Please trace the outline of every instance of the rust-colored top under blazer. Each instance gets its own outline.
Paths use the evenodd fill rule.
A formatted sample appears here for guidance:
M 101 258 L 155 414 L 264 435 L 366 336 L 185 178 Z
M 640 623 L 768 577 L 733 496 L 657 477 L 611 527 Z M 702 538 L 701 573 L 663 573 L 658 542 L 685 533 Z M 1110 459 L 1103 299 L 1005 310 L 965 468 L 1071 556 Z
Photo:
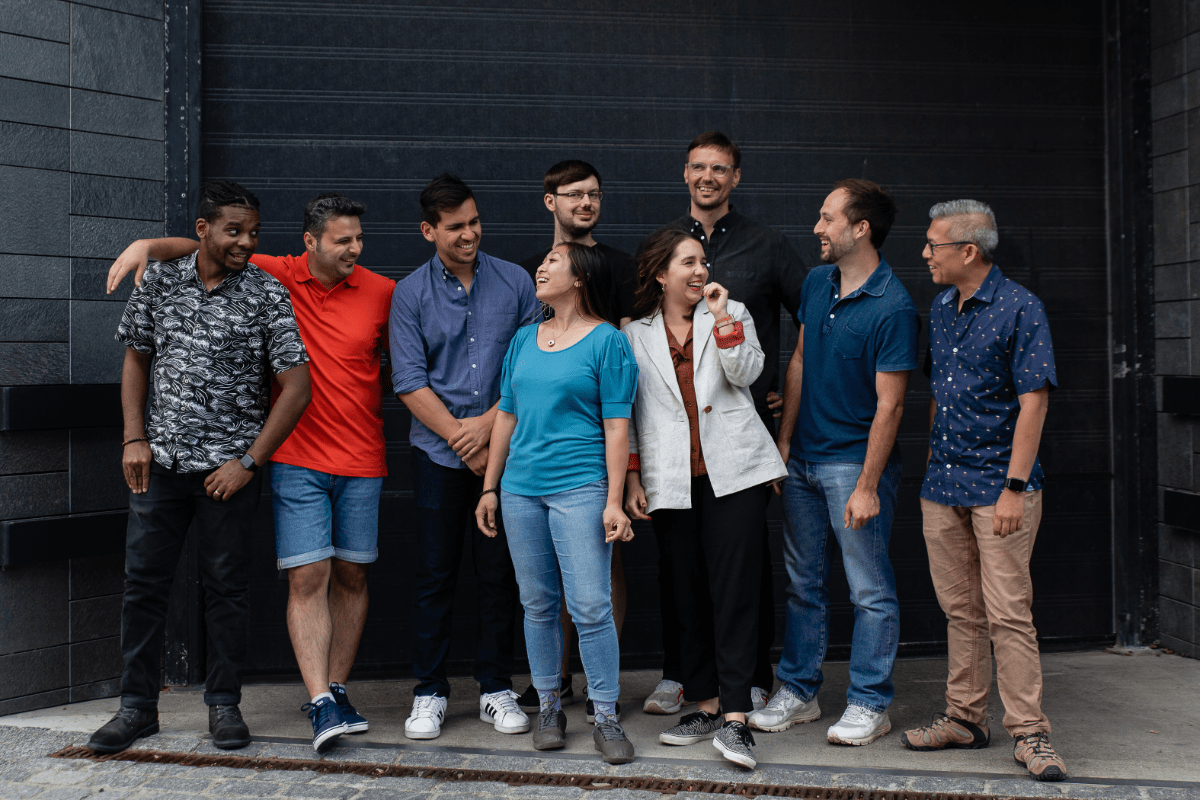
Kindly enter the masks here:
M 348 477 L 378 477 L 387 475 L 383 434 L 380 352 L 388 346 L 387 327 L 394 281 L 356 265 L 352 274 L 328 291 L 308 270 L 307 255 L 275 257 L 255 254 L 250 261 L 280 281 L 288 289 L 301 336 L 310 357 L 312 400 L 292 433 L 270 458 L 274 461 Z
M 689 426 L 692 478 L 707 474 L 700 442 L 698 415 L 694 379 L 692 327 L 689 327 L 685 342 L 681 345 L 671 331 L 670 327 L 664 325 L 678 383 L 683 399 Z M 714 341 L 718 347 L 724 349 L 735 346 L 744 340 L 741 323 L 737 322 L 733 331 L 724 336 L 714 333 Z

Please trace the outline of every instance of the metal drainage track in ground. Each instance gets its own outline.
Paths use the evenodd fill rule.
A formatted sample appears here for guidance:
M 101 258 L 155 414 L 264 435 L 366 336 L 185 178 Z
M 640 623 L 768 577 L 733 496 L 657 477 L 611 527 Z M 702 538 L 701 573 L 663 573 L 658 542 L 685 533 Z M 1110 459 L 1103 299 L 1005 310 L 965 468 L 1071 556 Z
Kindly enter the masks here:
M 690 792 L 747 797 L 803 798 L 811 800 L 1024 800 L 1008 794 L 1001 798 L 995 795 L 928 792 L 902 790 L 894 791 L 788 785 L 774 785 L 644 777 L 597 776 L 494 770 L 481 770 L 274 758 L 264 758 L 230 755 L 207 755 L 146 750 L 128 750 L 113 754 L 102 755 L 84 747 L 69 747 L 49 755 L 54 758 L 170 764 L 194 767 L 224 767 L 259 770 L 310 771 L 323 774 L 350 774 L 373 778 L 392 777 L 414 777 L 442 781 L 476 781 L 499 782 L 514 786 L 572 786 L 591 791 L 618 789 L 654 791 L 667 795 Z

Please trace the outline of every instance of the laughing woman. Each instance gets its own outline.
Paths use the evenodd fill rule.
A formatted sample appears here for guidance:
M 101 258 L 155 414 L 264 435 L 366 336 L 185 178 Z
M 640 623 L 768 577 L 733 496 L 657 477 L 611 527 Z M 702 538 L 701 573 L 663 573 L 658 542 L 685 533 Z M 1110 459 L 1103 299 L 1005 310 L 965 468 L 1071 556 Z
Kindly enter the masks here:
M 709 280 L 703 245 L 691 233 L 667 229 L 652 237 L 642 249 L 633 321 L 624 327 L 641 371 L 630 435 L 630 461 L 626 484 L 626 510 L 636 519 L 651 519 L 659 545 L 660 569 L 671 569 L 678 620 L 685 696 L 699 700 L 699 709 L 659 736 L 664 744 L 684 745 L 715 737 L 714 745 L 727 759 L 750 769 L 756 765 L 751 749 L 753 739 L 744 719 L 752 708 L 751 685 L 757 637 L 758 601 L 757 579 L 764 555 L 762 535 L 767 487 L 788 474 L 774 442 L 757 415 L 748 387 L 762 371 L 764 357 L 745 305 L 728 299 L 727 289 Z
M 566 718 L 560 703 L 562 640 L 559 618 L 563 598 L 578 630 L 579 648 L 595 709 L 593 739 L 606 763 L 632 762 L 635 750 L 615 717 L 619 686 L 619 652 L 610 596 L 610 564 L 613 541 L 628 541 L 634 536 L 621 502 L 628 455 L 628 423 L 639 372 L 627 339 L 608 322 L 597 278 L 604 267 L 601 257 L 585 246 L 567 243 L 556 246 L 536 272 L 537 298 L 555 311 L 552 319 L 521 329 L 512 340 L 502 369 L 501 392 L 482 493 L 476 514 L 482 532 L 495 536 L 497 510 L 501 506 L 525 616 L 526 646 L 541 709 L 533 737 L 533 748 L 543 750 L 565 747 Z

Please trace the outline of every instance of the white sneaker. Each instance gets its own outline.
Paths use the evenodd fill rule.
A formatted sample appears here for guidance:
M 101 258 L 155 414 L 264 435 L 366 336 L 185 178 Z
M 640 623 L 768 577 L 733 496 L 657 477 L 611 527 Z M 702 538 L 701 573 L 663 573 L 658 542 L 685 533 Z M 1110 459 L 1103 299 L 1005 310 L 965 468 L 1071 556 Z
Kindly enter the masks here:
M 770 693 L 765 689 L 756 686 L 751 688 L 752 710 L 757 711 L 762 710 L 766 705 Z
M 771 732 L 785 731 L 797 723 L 804 723 L 818 720 L 821 714 L 816 696 L 805 702 L 786 685 L 782 685 L 762 710 L 753 711 L 747 715 L 747 723 L 753 729 Z
M 886 711 L 876 712 L 861 706 L 852 704 L 848 705 L 839 722 L 829 728 L 827 738 L 830 743 L 850 745 L 866 745 L 887 733 L 891 730 L 890 720 Z
M 528 715 L 518 706 L 519 696 L 512 690 L 503 690 L 497 692 L 481 695 L 479 703 L 480 711 L 479 717 L 481 721 L 493 724 L 496 731 L 506 734 L 524 733 L 530 729 L 531 725 Z
M 668 715 L 678 713 L 685 704 L 683 686 L 676 681 L 664 679 L 659 681 L 655 689 L 646 699 L 643 706 L 643 712 L 651 714 Z
M 412 739 L 431 739 L 436 738 L 440 735 L 442 723 L 444 720 L 448 699 L 440 696 L 419 696 L 414 699 L 411 713 L 405 723 L 405 735 Z

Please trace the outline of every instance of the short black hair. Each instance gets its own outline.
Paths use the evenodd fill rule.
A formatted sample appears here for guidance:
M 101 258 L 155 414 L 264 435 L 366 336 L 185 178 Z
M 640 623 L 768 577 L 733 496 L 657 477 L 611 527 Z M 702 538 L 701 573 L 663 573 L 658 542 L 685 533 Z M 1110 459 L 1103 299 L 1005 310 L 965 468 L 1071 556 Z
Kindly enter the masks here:
M 736 169 L 740 167 L 740 151 L 737 145 L 724 134 L 718 131 L 710 131 L 701 134 L 694 139 L 688 147 L 687 152 L 689 156 L 693 150 L 706 147 L 714 148 L 728 153 L 732 162 L 732 166 Z
M 564 185 L 581 181 L 593 176 L 597 179 L 598 184 L 602 184 L 602 179 L 594 166 L 582 160 L 565 160 L 555 164 L 548 169 L 544 177 L 543 184 L 544 192 L 548 194 L 555 194 L 558 188 Z
M 303 231 L 319 238 L 323 232 L 329 220 L 338 217 L 346 216 L 361 217 L 366 211 L 366 206 L 360 202 L 352 200 L 339 193 L 331 192 L 318 195 L 307 203 L 304 211 L 303 224 Z
M 420 193 L 421 221 L 436 227 L 440 221 L 442 211 L 449 211 L 459 208 L 469 199 L 475 199 L 472 190 L 458 177 L 449 173 L 443 173 L 432 180 Z
M 833 185 L 833 190 L 844 189 L 849 195 L 843 211 L 852 225 L 865 219 L 870 225 L 871 244 L 877 251 L 881 248 L 897 215 L 897 207 L 891 196 L 879 184 L 863 179 L 851 178 L 838 181 Z
M 222 180 L 206 183 L 201 188 L 196 218 L 205 220 L 210 223 L 216 220 L 224 207 L 233 206 L 251 209 L 258 211 L 260 204 L 258 198 L 251 192 L 235 182 Z

